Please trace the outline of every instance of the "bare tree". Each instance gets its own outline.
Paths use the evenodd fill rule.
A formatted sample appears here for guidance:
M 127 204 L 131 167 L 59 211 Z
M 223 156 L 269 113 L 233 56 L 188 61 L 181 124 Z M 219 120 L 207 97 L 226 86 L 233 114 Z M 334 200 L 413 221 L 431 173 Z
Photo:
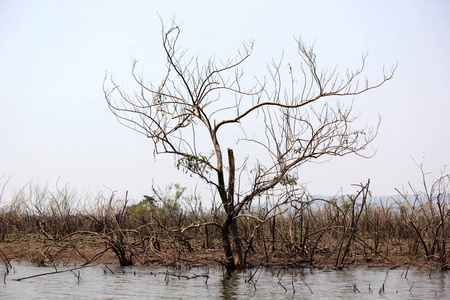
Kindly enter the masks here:
M 108 107 L 122 124 L 152 139 L 154 146 L 154 154 L 170 154 L 175 156 L 178 168 L 200 177 L 217 192 L 226 215 L 225 222 L 216 225 L 221 228 L 225 262 L 228 269 L 243 268 L 244 264 L 237 222 L 244 209 L 250 207 L 253 200 L 266 194 L 279 195 L 279 201 L 287 201 L 291 198 L 288 191 L 294 191 L 297 184 L 296 170 L 303 164 L 310 161 L 353 154 L 369 157 L 374 153 L 362 153 L 376 136 L 378 127 L 353 129 L 352 125 L 356 119 L 352 112 L 352 105 L 340 104 L 325 99 L 342 96 L 355 96 L 379 87 L 393 77 L 396 67 L 385 73 L 379 82 L 370 85 L 366 78 L 360 83 L 367 56 L 362 57 L 361 67 L 353 71 L 347 70 L 344 77 L 336 71 L 318 70 L 314 48 L 306 46 L 301 40 L 297 40 L 298 52 L 301 62 L 298 67 L 289 64 L 285 71 L 281 60 L 268 65 L 269 74 L 267 78 L 256 79 L 249 89 L 243 86 L 250 81 L 244 76 L 243 65 L 251 58 L 253 42 L 244 45 L 235 59 L 218 63 L 213 57 L 203 66 L 196 57 L 186 58 L 186 52 L 180 52 L 177 44 L 181 30 L 175 23 L 168 29 L 162 28 L 162 44 L 167 60 L 167 71 L 160 84 L 149 84 L 136 71 L 137 60 L 132 65 L 132 75 L 139 89 L 130 95 L 111 78 L 105 78 L 103 88 Z M 237 164 L 234 152 L 239 146 L 241 156 Z M 248 176 L 248 184 L 244 185 L 244 173 Z M 285 89 L 283 82 L 289 82 Z M 230 136 L 235 139 L 231 143 Z

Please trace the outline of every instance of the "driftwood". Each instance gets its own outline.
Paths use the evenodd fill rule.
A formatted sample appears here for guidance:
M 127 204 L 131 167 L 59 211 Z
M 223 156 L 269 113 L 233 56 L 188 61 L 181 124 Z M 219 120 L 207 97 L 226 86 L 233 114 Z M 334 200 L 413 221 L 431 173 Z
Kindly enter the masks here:
M 65 270 L 49 272 L 45 273 L 37 274 L 25 277 L 14 279 L 13 280 L 17 281 L 21 281 L 27 279 L 29 279 L 42 276 L 56 274 L 67 272 L 68 272 L 85 268 L 94 266 L 96 265 L 84 265 L 82 266 L 73 268 Z

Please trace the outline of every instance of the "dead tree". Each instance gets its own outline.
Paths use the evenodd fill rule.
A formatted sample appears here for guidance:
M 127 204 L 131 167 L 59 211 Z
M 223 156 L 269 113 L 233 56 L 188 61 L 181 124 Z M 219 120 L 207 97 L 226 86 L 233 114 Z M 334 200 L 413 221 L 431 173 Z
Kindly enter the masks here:
M 297 44 L 300 63 L 283 68 L 282 60 L 268 65 L 269 75 L 250 84 L 242 68 L 251 58 L 253 42 L 245 43 L 235 59 L 219 63 L 212 57 L 203 66 L 196 57 L 186 58 L 186 52 L 180 52 L 177 44 L 181 30 L 175 23 L 169 29 L 162 27 L 162 44 L 167 60 L 167 71 L 158 85 L 150 84 L 136 72 L 137 60 L 132 65 L 132 75 L 138 89 L 130 95 L 111 78 L 105 78 L 103 89 L 107 103 L 111 111 L 123 125 L 143 134 L 154 142 L 154 154 L 169 154 L 176 157 L 177 167 L 202 179 L 216 191 L 226 215 L 225 221 L 220 225 L 226 266 L 230 269 L 243 268 L 244 264 L 237 220 L 245 207 L 250 207 L 253 199 L 267 194 L 280 195 L 280 199 L 291 199 L 285 195 L 288 187 L 297 185 L 296 169 L 306 162 L 350 154 L 372 156 L 362 153 L 376 136 L 378 127 L 353 129 L 352 124 L 356 118 L 352 113 L 352 105 L 326 101 L 334 97 L 345 96 L 349 98 L 379 87 L 392 78 L 396 67 L 385 73 L 380 81 L 371 85 L 367 79 L 360 81 L 366 62 L 366 56 L 362 57 L 361 67 L 353 71 L 347 70 L 344 77 L 336 71 L 318 70 L 314 48 L 308 47 L 299 39 Z M 244 180 L 244 174 L 248 174 L 248 180 Z M 240 154 L 237 162 L 235 154 Z M 231 143 L 229 137 L 235 138 Z M 287 87 L 282 86 L 287 81 Z

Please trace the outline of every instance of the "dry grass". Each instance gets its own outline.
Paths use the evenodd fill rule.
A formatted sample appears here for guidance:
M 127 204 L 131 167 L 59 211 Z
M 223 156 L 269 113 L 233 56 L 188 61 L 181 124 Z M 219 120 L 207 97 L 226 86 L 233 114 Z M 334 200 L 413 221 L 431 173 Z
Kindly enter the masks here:
M 219 264 L 223 258 L 220 225 L 224 216 L 217 210 L 200 209 L 197 205 L 159 201 L 159 207 L 142 202 L 132 205 L 124 198 L 98 196 L 88 199 L 80 197 L 66 186 L 54 192 L 38 187 L 24 189 L 16 195 L 10 205 L 2 207 L 0 211 L 0 249 L 6 258 L 28 260 L 38 265 L 56 262 L 70 262 L 77 261 L 88 263 L 95 261 L 114 262 L 124 265 L 136 264 L 149 265 L 186 265 L 195 266 Z M 449 198 L 447 177 L 440 178 L 427 193 L 415 191 L 410 195 L 400 194 L 397 198 L 383 201 L 369 198 L 367 188 L 356 195 L 331 199 L 303 198 L 279 207 L 280 214 L 268 213 L 266 208 L 254 206 L 237 219 L 245 260 L 248 266 L 322 267 L 377 266 L 393 267 L 414 265 L 447 268 L 447 243 L 449 239 Z

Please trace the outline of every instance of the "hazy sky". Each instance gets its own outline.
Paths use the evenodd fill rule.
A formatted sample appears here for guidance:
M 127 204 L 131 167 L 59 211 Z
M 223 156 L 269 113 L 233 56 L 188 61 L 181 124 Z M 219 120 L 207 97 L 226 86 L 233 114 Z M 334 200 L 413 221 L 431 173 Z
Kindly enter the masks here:
M 387 69 L 398 62 L 398 69 L 393 80 L 379 89 L 354 98 L 354 110 L 363 122 L 375 126 L 379 114 L 382 119 L 379 135 L 372 145 L 378 152 L 369 160 L 354 156 L 334 159 L 328 163 L 311 165 L 300 170 L 300 182 L 306 183 L 311 193 L 333 195 L 341 191 L 350 193 L 355 190 L 350 185 L 371 179 L 371 188 L 375 195 L 391 195 L 409 181 L 416 183 L 421 176 L 413 160 L 425 162 L 425 169 L 437 177 L 445 165 L 450 163 L 450 1 L 440 1 L 211 1 L 32 1 L 0 0 L 0 178 L 12 177 L 6 188 L 9 194 L 31 181 L 54 186 L 59 177 L 59 184 L 67 183 L 81 192 L 95 193 L 108 187 L 123 194 L 129 189 L 131 197 L 137 199 L 150 192 L 151 183 L 162 187 L 173 181 L 189 187 L 195 184 L 196 179 L 188 179 L 174 167 L 172 157 L 152 157 L 152 143 L 144 137 L 120 125 L 108 109 L 102 89 L 105 72 L 112 73 L 118 83 L 129 84 L 132 59 L 139 60 L 138 70 L 155 82 L 159 82 L 164 74 L 164 57 L 161 45 L 161 18 L 167 25 L 174 16 L 182 28 L 180 47 L 189 49 L 188 55 L 197 55 L 204 59 L 212 55 L 224 59 L 233 58 L 244 41 L 255 39 L 255 48 L 251 65 L 245 66 L 247 74 L 263 72 L 272 58 L 278 59 L 284 49 L 284 63 L 300 63 L 294 37 L 301 37 L 308 44 L 315 44 L 319 64 L 326 68 L 358 66 L 362 54 L 369 52 L 366 75 L 375 82 L 382 75 L 383 67 Z

